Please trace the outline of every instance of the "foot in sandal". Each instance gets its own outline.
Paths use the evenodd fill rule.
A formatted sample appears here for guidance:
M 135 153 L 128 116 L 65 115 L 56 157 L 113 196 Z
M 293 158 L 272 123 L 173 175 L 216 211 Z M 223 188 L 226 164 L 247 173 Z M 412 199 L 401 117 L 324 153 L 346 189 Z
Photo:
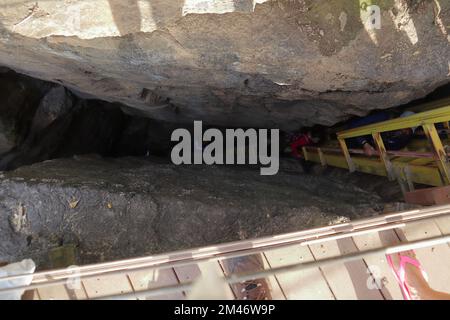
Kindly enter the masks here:
M 386 256 L 387 260 L 402 291 L 405 300 L 449 300 L 450 296 L 449 294 L 436 291 L 431 288 L 428 283 L 428 277 L 413 251 L 406 251 L 404 252 L 388 255 Z

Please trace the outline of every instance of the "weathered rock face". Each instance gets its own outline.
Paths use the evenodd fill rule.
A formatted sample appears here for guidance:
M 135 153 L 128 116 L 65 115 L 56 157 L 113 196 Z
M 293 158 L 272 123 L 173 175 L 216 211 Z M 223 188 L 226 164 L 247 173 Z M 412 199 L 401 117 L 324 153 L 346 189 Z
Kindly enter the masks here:
M 450 40 L 447 27 L 450 23 L 450 2 L 441 0 L 387 0 L 373 1 L 351 0 L 256 0 L 210 0 L 204 1 L 182 0 L 87 0 L 22 1 L 2 0 L 0 14 L 0 63 L 39 78 L 61 83 L 81 93 L 127 104 L 148 117 L 176 122 L 203 120 L 213 125 L 277 127 L 284 129 L 313 124 L 331 125 L 352 115 L 362 115 L 372 109 L 392 107 L 422 97 L 437 87 L 449 81 Z M 381 6 L 381 30 L 371 30 L 367 22 L 366 6 L 375 2 Z
M 0 160 L 1 162 L 1 156 L 24 142 L 32 122 L 33 117 L 41 100 L 45 94 L 52 86 L 52 84 L 27 77 L 21 76 L 9 70 L 0 68 Z
M 259 171 L 248 168 L 194 167 L 177 167 L 152 159 L 127 158 L 112 160 L 79 157 L 74 159 L 48 161 L 6 173 L 0 174 L 0 261 L 15 261 L 23 257 L 33 257 L 37 262 L 46 261 L 48 251 L 52 248 L 70 244 L 78 247 L 82 263 L 144 255 L 261 236 L 300 230 L 339 221 L 342 217 L 353 218 L 377 214 L 384 204 L 378 196 L 349 184 L 325 177 L 301 174 L 298 170 L 295 174 L 281 173 L 274 177 L 259 176 Z
M 98 100 L 86 100 L 78 98 L 62 86 L 30 78 L 6 69 L 0 72 L 0 146 L 0 171 L 14 169 L 21 166 L 50 159 L 65 157 L 82 154 L 97 154 L 108 157 L 153 155 L 166 156 L 170 153 L 171 146 L 170 135 L 179 125 L 126 114 L 122 110 L 120 105 L 113 104 Z

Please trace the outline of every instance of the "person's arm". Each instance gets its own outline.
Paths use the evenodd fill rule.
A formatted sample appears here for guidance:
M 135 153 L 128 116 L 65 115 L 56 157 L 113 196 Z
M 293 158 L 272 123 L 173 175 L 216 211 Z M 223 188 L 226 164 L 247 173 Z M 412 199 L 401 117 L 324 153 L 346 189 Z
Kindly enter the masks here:
M 370 156 L 368 157 L 372 156 L 376 154 L 376 150 L 375 149 L 370 143 L 366 141 L 363 145 L 362 147 L 364 151 L 365 155 Z
M 360 137 L 356 137 L 354 141 L 358 144 L 357 145 L 361 147 L 362 148 L 363 148 L 365 144 L 370 144 L 369 140 L 369 136 L 364 136 Z
M 390 117 L 388 113 L 384 112 L 380 112 L 364 117 L 351 120 L 347 128 L 352 129 L 372 124 L 377 123 L 384 121 L 389 120 Z M 364 153 L 368 156 L 373 156 L 376 152 L 375 148 L 372 146 L 371 141 L 372 141 L 371 136 L 364 136 L 356 137 L 352 139 L 355 144 L 364 150 Z

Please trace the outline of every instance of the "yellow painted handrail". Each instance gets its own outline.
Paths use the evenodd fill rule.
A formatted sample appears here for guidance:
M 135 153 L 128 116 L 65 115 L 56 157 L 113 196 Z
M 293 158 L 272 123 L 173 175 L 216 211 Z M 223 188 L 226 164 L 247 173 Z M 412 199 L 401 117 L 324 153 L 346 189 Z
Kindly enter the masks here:
M 385 132 L 420 126 L 427 124 L 432 124 L 450 121 L 450 105 L 445 107 L 436 109 L 420 113 L 403 118 L 398 118 L 368 125 L 360 127 L 339 132 L 337 135 L 339 139 L 345 139 Z
M 380 159 L 390 180 L 399 179 L 399 174 L 395 170 L 384 144 L 381 133 L 415 127 L 422 127 L 431 145 L 436 163 L 439 170 L 443 185 L 450 185 L 450 166 L 447 152 L 443 145 L 435 126 L 436 123 L 444 123 L 449 128 L 450 114 L 450 105 L 447 106 L 423 112 L 406 117 L 393 119 L 339 132 L 337 133 L 337 137 L 348 168 L 350 172 L 358 171 L 358 163 L 352 158 L 347 146 L 346 139 L 369 135 L 373 137 L 375 145 L 378 151 Z M 305 156 L 307 155 L 304 150 Z

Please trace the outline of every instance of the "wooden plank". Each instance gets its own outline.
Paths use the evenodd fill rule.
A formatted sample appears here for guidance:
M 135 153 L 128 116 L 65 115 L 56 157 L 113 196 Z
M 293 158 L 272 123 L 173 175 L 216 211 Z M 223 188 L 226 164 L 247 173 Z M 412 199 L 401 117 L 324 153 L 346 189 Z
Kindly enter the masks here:
M 219 263 L 219 262 L 210 263 L 206 262 L 201 262 L 195 265 L 190 265 L 178 267 L 174 267 L 175 274 L 176 274 L 181 284 L 182 283 L 197 281 L 201 274 L 207 272 L 206 269 L 210 269 L 212 266 L 213 270 L 212 271 L 216 273 L 218 277 L 221 276 L 223 277 L 223 271 Z M 235 297 L 230 287 L 228 285 L 225 294 L 227 300 L 233 300 Z
M 275 276 L 271 276 L 266 279 L 269 283 L 271 290 L 272 300 L 286 300 L 286 297 L 282 290 L 278 281 Z M 263 252 L 263 257 L 264 269 L 270 269 L 271 267 L 267 259 L 267 256 Z
M 162 287 L 174 285 L 178 284 L 179 282 L 173 268 L 169 268 L 167 269 L 158 269 L 138 271 L 129 273 L 128 275 L 132 286 L 135 291 L 140 291 Z M 143 300 L 181 300 L 186 298 L 182 292 L 176 293 L 149 297 L 145 298 L 137 298 Z
M 197 264 L 199 268 L 201 273 L 203 273 L 212 266 L 214 270 L 218 277 L 223 277 L 224 275 L 223 269 L 221 267 L 219 262 L 201 262 Z M 227 286 L 227 289 L 225 294 L 227 300 L 231 300 L 235 299 L 235 296 L 232 291 L 230 286 Z
M 443 187 L 438 187 L 421 189 L 405 193 L 405 201 L 406 203 L 422 205 L 426 206 L 437 205 L 450 204 L 450 186 L 445 186 Z
M 403 300 L 401 290 L 387 262 L 385 254 L 365 257 L 364 260 L 370 269 L 375 280 L 375 284 L 380 288 L 385 299 L 392 300 Z M 359 251 L 365 251 L 401 243 L 394 231 L 390 230 L 375 233 L 360 235 L 353 237 L 355 243 Z
M 88 298 L 91 299 L 100 297 L 105 296 L 121 294 L 133 292 L 133 288 L 127 275 L 118 274 L 116 275 L 110 275 L 100 276 L 96 278 L 91 278 L 83 280 L 84 285 Z
M 41 300 L 76 300 L 87 299 L 88 297 L 84 288 L 82 284 L 79 289 L 72 290 L 66 285 L 59 285 L 44 287 L 38 289 L 38 293 Z
M 329 266 L 321 267 L 323 274 L 337 300 L 354 300 L 358 299 L 369 300 L 377 300 L 384 299 L 379 289 L 368 288 L 367 283 L 373 283 L 374 279 L 370 274 L 364 261 L 362 259 L 341 264 L 337 264 Z M 359 251 L 351 238 L 323 242 L 322 244 L 316 244 L 310 245 L 311 252 L 316 260 L 332 257 L 350 254 Z
M 435 164 L 435 160 L 433 159 L 421 158 L 417 158 L 419 159 L 415 159 L 411 161 L 409 161 L 409 163 L 410 165 L 425 166 L 432 164 Z
M 450 233 L 450 216 L 448 215 L 446 216 L 444 216 L 434 219 L 436 224 L 443 235 L 449 235 Z
M 439 291 L 448 292 L 450 291 L 450 251 L 448 245 L 440 245 L 422 249 L 415 250 L 416 255 L 429 277 L 429 283 L 432 288 Z M 441 231 L 433 220 L 414 222 L 408 224 L 403 228 L 395 230 L 402 241 L 412 241 L 436 237 L 441 235 Z
M 392 158 L 391 156 L 391 161 L 395 161 L 394 160 L 399 163 L 412 163 L 416 160 L 421 160 L 426 159 L 424 160 L 429 160 L 431 159 L 421 158 L 410 157 L 400 156 L 393 156 Z M 416 164 L 420 164 L 420 161 L 419 163 Z
M 412 182 L 433 186 L 442 186 L 443 183 L 439 169 L 435 166 L 433 160 L 433 166 L 429 166 L 411 165 L 411 163 L 404 163 L 395 161 L 391 161 L 394 167 L 402 169 L 404 167 L 408 165 L 410 172 L 410 178 Z M 351 159 L 357 171 L 380 176 L 386 176 L 386 171 L 384 165 L 377 159 L 375 160 L 370 158 L 353 156 Z M 322 149 L 327 165 L 345 169 L 348 169 L 348 164 L 344 156 L 330 153 L 326 153 L 324 149 Z M 309 161 L 320 163 L 320 158 L 317 152 L 313 152 L 310 147 L 310 152 L 308 153 Z
M 180 282 L 181 283 L 185 283 L 192 282 L 196 280 L 201 276 L 201 272 L 200 268 L 196 265 L 188 265 L 186 266 L 174 267 L 174 271 L 176 275 Z
M 271 268 L 264 254 L 258 254 L 254 255 L 223 260 L 220 263 L 220 264 L 225 275 L 231 275 L 231 273 L 235 274 L 268 269 Z M 262 284 L 262 287 L 260 290 L 267 290 L 263 292 L 268 292 L 268 295 L 265 296 L 266 299 L 279 300 L 285 300 L 285 297 L 275 277 L 273 276 L 264 279 L 259 279 L 255 282 Z M 236 284 L 231 286 L 235 296 L 239 299 L 243 295 L 239 291 L 243 285 Z
M 434 219 L 435 224 L 436 224 L 440 231 L 443 235 L 450 235 L 450 216 L 448 215 L 446 216 L 444 216 Z M 450 247 L 450 243 L 448 243 L 449 248 Z
M 308 300 L 312 299 L 317 300 L 334 300 L 335 298 L 321 272 L 319 268 L 314 269 L 277 274 L 276 277 L 284 293 L 288 299 L 297 300 Z M 315 260 L 308 247 L 297 245 L 295 246 L 285 247 L 278 249 L 265 252 L 269 265 L 276 268 L 301 262 L 309 262 Z

